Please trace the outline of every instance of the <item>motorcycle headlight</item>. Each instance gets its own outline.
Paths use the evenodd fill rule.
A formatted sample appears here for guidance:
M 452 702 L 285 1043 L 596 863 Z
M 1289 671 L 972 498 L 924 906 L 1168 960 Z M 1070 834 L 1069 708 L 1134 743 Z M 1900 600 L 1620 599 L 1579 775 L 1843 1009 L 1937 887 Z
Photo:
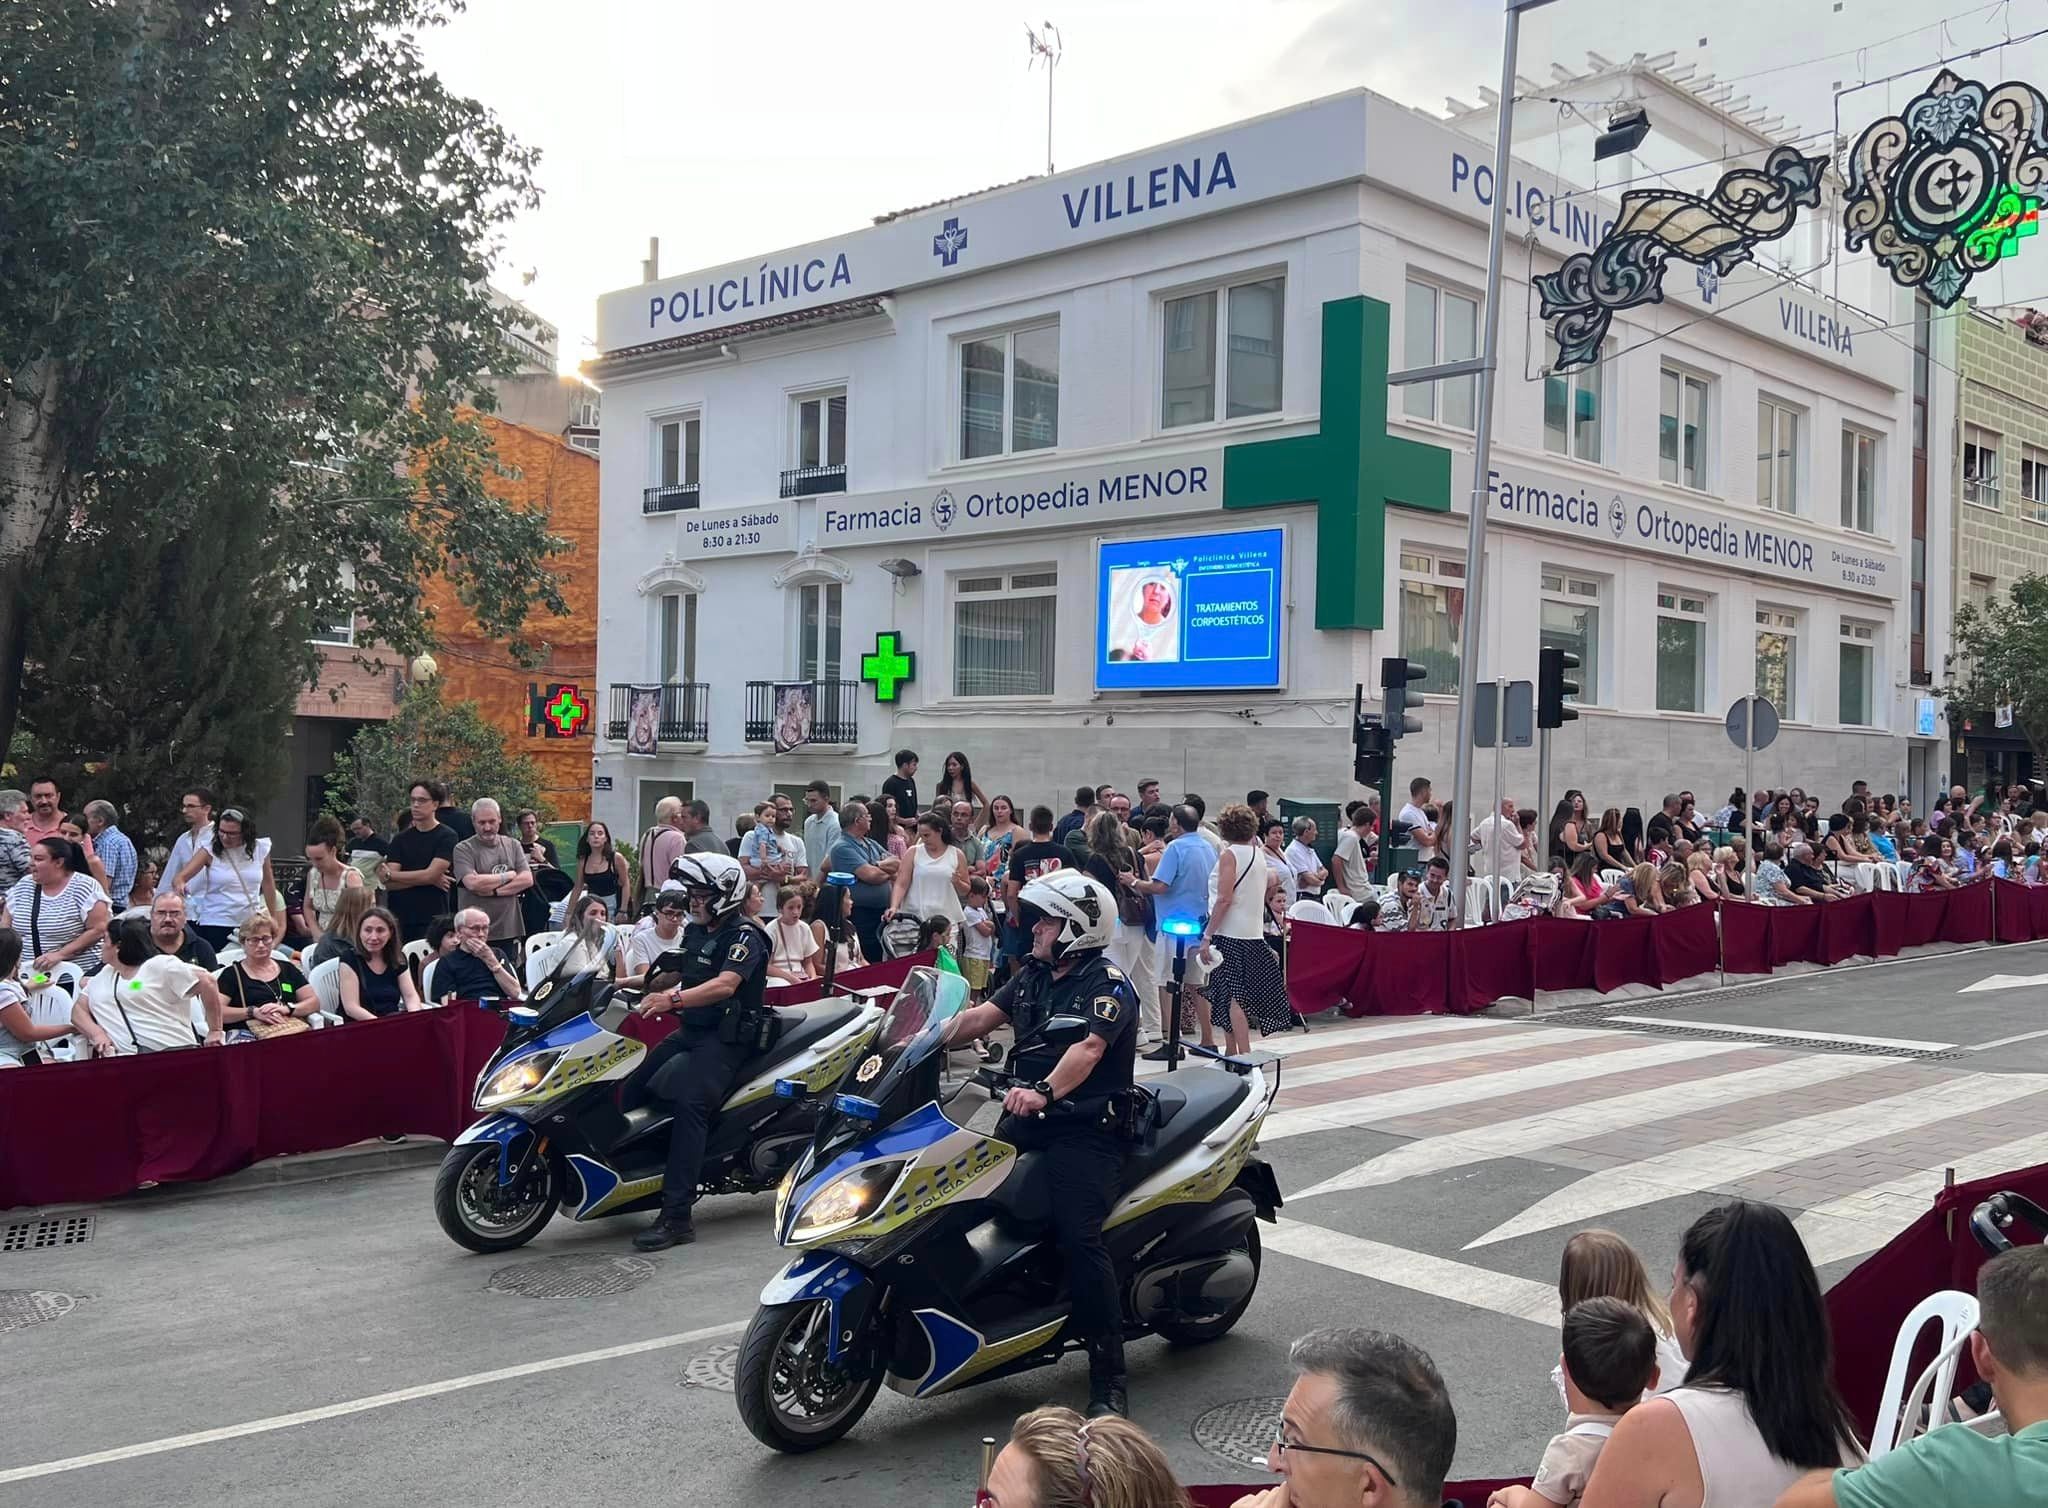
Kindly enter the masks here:
M 551 1050 L 527 1056 L 501 1066 L 491 1073 L 479 1087 L 476 1102 L 478 1108 L 489 1108 L 507 1103 L 527 1095 L 542 1082 L 561 1057 L 561 1051 Z
M 814 1241 L 839 1233 L 863 1221 L 888 1200 L 908 1165 L 908 1159 L 894 1159 L 853 1168 L 821 1189 L 801 1206 L 788 1236 L 793 1241 Z
M 778 1231 L 783 1229 L 789 1202 L 796 1188 L 810 1166 L 811 1157 L 807 1150 L 790 1168 L 778 1187 L 774 1209 L 774 1229 Z

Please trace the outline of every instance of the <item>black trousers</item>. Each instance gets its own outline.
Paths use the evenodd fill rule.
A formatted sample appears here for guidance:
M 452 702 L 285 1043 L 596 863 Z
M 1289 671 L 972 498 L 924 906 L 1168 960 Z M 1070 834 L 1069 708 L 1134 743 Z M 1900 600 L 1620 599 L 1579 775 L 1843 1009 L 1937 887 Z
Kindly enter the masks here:
M 621 1100 L 628 1109 L 648 1100 L 665 1106 L 673 1116 L 663 1195 L 663 1217 L 670 1219 L 687 1219 L 694 1202 L 703 1162 L 709 1122 L 733 1086 L 749 1052 L 744 1045 L 721 1043 L 715 1030 L 683 1026 L 655 1046 L 626 1082 Z
M 1082 1340 L 1122 1336 L 1122 1316 L 1113 1263 L 1102 1234 L 1103 1223 L 1113 1207 L 1127 1143 L 1102 1128 L 1063 1128 L 1034 1135 L 1038 1122 L 1012 1139 L 1041 1151 L 1054 1193 L 1051 1216 L 1054 1238 L 1065 1263 L 1072 1302 L 1072 1328 Z
M 881 937 L 883 910 L 854 906 L 850 911 L 850 919 L 859 942 L 863 963 L 870 965 L 883 961 L 884 955 Z

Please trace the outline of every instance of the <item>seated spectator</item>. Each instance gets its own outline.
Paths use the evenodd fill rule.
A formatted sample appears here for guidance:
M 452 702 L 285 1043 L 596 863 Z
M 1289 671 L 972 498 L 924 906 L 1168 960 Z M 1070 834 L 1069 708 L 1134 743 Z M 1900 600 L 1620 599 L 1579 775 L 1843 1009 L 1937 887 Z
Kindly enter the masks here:
M 1704 849 L 1696 849 L 1685 863 L 1686 882 L 1693 892 L 1693 899 L 1710 902 L 1723 898 L 1723 894 L 1716 884 L 1712 859 Z
M 30 845 L 30 870 L 8 892 L 0 909 L 0 925 L 12 926 L 28 943 L 31 974 L 47 974 L 63 962 L 74 961 L 88 968 L 100 961 L 100 944 L 111 922 L 107 896 L 90 875 L 73 871 L 80 854 L 69 841 L 52 835 Z
M 344 961 L 338 979 L 343 1018 L 350 1021 L 364 1021 L 424 1009 L 423 1004 L 401 950 L 399 925 L 392 913 L 382 907 L 372 907 L 363 915 L 349 951 L 341 955 Z
M 1701 898 L 1690 884 L 1686 863 L 1674 860 L 1665 864 L 1658 872 L 1658 893 L 1667 911 L 1693 904 Z
M 0 1066 L 20 1065 L 35 1053 L 36 1044 L 68 1037 L 73 1032 L 72 1022 L 67 1018 L 39 1020 L 29 992 L 18 979 L 23 952 L 22 938 L 10 928 L 0 927 Z M 61 990 L 53 998 L 62 1001 Z
M 1599 859 L 1590 851 L 1581 853 L 1573 860 L 1566 902 L 1574 914 L 1589 917 L 1605 900 L 1605 892 L 1598 875 Z
M 1692 1365 L 1685 1385 L 1629 1411 L 1615 1427 L 1582 1498 L 1584 1508 L 1697 1508 L 1771 1503 L 1807 1470 L 1853 1464 L 1860 1459 L 1853 1421 L 1834 1386 L 1827 1313 L 1815 1271 L 1789 1218 L 1774 1207 L 1737 1200 L 1717 1207 L 1693 1222 L 1683 1238 L 1671 1303 L 1676 1336 Z
M 585 896 L 566 921 L 563 941 L 553 953 L 548 971 L 549 977 L 572 978 L 586 970 L 607 968 L 613 950 L 608 911 L 599 904 L 601 897 Z
M 293 963 L 274 956 L 279 933 L 273 916 L 260 912 L 242 921 L 237 934 L 245 956 L 216 975 L 224 1003 L 224 1025 L 229 1031 L 257 1039 L 307 1030 L 307 1020 L 318 1011 L 318 1002 L 303 972 Z M 156 940 L 152 917 L 152 942 Z
M 1457 1419 L 1438 1369 L 1428 1355 L 1398 1336 L 1370 1330 L 1332 1328 L 1315 1331 L 1294 1342 L 1289 1357 L 1298 1375 L 1283 1409 L 1280 1435 L 1269 1452 L 1268 1469 L 1286 1478 L 1280 1486 L 1241 1498 L 1235 1508 L 1438 1508 L 1456 1445 Z
M 649 920 L 629 934 L 622 946 L 617 983 L 620 988 L 643 989 L 655 962 L 665 953 L 679 946 L 688 910 L 686 893 L 679 885 L 662 888 L 655 899 Z M 795 887 L 785 892 L 785 897 L 803 897 L 803 887 Z
M 159 951 L 151 940 L 149 925 L 142 917 L 129 917 L 113 928 L 112 955 L 88 983 L 72 1010 L 72 1027 L 86 1039 L 94 1056 L 104 1057 L 197 1047 L 201 1040 L 192 1020 L 191 1002 L 196 996 L 203 1006 L 206 1046 L 223 1044 L 223 998 L 212 976 L 198 966 Z
M 1906 877 L 1905 888 L 1908 893 L 1923 893 L 1954 888 L 1955 883 L 1945 870 L 1939 856 L 1939 845 L 1930 839 L 1912 861 L 1913 866 Z
M 1948 1503 L 1978 1508 L 2030 1508 L 2048 1499 L 2048 1246 L 2026 1244 L 2003 1253 L 1982 1266 L 1976 1278 L 1981 1320 L 1968 1345 L 1977 1376 L 1989 1385 L 2009 1433 L 1989 1437 L 1957 1424 L 1944 1423 L 1864 1466 L 1811 1473 L 1777 1499 L 1777 1508 L 1911 1508 Z
M 771 978 L 787 984 L 805 983 L 816 976 L 821 948 L 810 928 L 803 919 L 805 897 L 801 886 L 791 886 L 780 894 L 777 914 L 767 928 L 772 947 L 769 973 Z M 986 881 L 976 879 L 972 884 L 986 900 Z M 983 957 L 982 981 L 986 981 L 986 961 Z
M 455 1000 L 523 999 L 519 979 L 491 943 L 492 917 L 480 907 L 467 907 L 455 913 L 453 921 L 454 948 L 437 959 L 432 980 L 434 1003 L 445 1005 Z M 604 903 L 600 896 L 587 899 L 593 910 Z
M 1817 900 L 1837 899 L 1854 892 L 1854 887 L 1836 882 L 1817 862 L 1813 845 L 1801 842 L 1790 852 L 1785 867 L 1787 879 L 1795 893 Z
M 1188 1496 L 1176 1481 L 1161 1449 L 1136 1425 L 1116 1415 L 1087 1420 L 1070 1408 L 1047 1406 L 1018 1417 L 1009 1440 L 995 1460 L 986 1485 L 988 1500 L 997 1508 L 1184 1508 Z
M 1654 1330 L 1639 1311 L 1619 1298 L 1603 1297 L 1586 1300 L 1570 1308 L 1564 1316 L 1561 1370 L 1568 1410 L 1565 1430 L 1548 1443 L 1530 1488 L 1510 1487 L 1495 1492 L 1488 1498 L 1488 1508 L 1542 1508 L 1579 1503 L 1602 1449 L 1622 1416 L 1639 1404 L 1658 1376 Z
M 1608 1229 L 1588 1228 L 1569 1238 L 1561 1255 L 1558 1287 L 1561 1313 L 1568 1312 L 1576 1305 L 1593 1298 L 1618 1298 L 1640 1311 L 1654 1333 L 1659 1376 L 1653 1390 L 1666 1393 L 1684 1383 L 1689 1365 L 1676 1340 L 1670 1310 L 1654 1291 L 1641 1256 L 1626 1239 Z M 1552 1380 L 1565 1402 L 1561 1370 L 1553 1370 Z
M 2015 855 L 2012 841 L 2001 837 L 1991 846 L 1989 868 L 1992 877 L 2009 880 L 2015 878 Z
M 1743 871 L 1743 857 L 1741 851 L 1736 845 L 1743 841 L 1739 839 L 1734 843 L 1714 850 L 1710 875 L 1716 893 L 1725 899 L 1744 900 L 1749 898 Z
M 151 942 L 158 951 L 197 965 L 210 973 L 217 973 L 219 966 L 215 951 L 188 922 L 185 899 L 173 891 L 168 891 L 152 900 L 148 917 Z
M 1375 929 L 1382 932 L 1428 931 L 1426 914 L 1421 904 L 1420 889 L 1423 872 L 1420 868 L 1411 867 L 1400 872 L 1396 879 L 1393 894 L 1384 898 L 1376 916 Z
M 1418 897 L 1424 925 L 1410 930 L 1443 931 L 1450 930 L 1462 921 L 1460 898 L 1453 894 L 1449 882 L 1449 861 L 1440 853 L 1428 860 L 1423 885 Z
M 1607 901 L 1614 915 L 1633 917 L 1660 914 L 1668 909 L 1661 895 L 1657 867 L 1647 862 L 1636 864 L 1618 883 Z
M 301 961 L 308 974 L 321 963 L 344 955 L 352 950 L 363 919 L 375 904 L 375 895 L 366 887 L 353 887 L 341 891 L 323 933 Z
M 1794 890 L 1782 865 L 1783 849 L 1777 840 L 1767 840 L 1751 881 L 1751 897 L 1755 902 L 1768 905 L 1800 905 L 1813 904 L 1810 899 Z
M 1354 904 L 1346 926 L 1367 930 L 1377 930 L 1376 925 L 1382 909 L 1382 902 L 1378 897 L 1370 896 Z
M 1889 827 L 1874 825 L 1869 828 L 1869 840 L 1877 857 L 1886 862 L 1897 862 L 1900 857 L 1900 844 L 1909 831 L 1908 825 L 1898 821 Z

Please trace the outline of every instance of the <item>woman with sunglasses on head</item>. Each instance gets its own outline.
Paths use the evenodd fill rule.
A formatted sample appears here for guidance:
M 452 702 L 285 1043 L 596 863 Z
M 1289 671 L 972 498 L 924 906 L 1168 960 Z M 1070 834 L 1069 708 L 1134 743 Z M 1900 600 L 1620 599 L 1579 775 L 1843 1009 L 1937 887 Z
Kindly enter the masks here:
M 173 889 L 187 899 L 194 928 L 216 951 L 226 946 L 240 924 L 254 914 L 270 912 L 269 898 L 276 889 L 271 863 L 271 842 L 257 835 L 253 823 L 242 809 L 231 807 L 220 812 L 215 821 L 210 845 L 201 845 L 173 879 Z M 282 912 L 273 914 L 281 935 L 283 928 Z
M 1137 1425 L 1115 1415 L 1087 1420 L 1071 1408 L 1042 1406 L 1019 1417 L 976 1499 L 979 1508 L 1186 1508 L 1190 1499 L 1175 1479 L 1162 1451 Z

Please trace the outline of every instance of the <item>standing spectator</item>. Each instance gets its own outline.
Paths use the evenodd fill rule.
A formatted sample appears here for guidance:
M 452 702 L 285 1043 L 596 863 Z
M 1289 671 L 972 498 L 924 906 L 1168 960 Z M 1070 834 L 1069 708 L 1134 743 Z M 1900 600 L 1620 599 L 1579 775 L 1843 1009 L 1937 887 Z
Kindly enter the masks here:
M 802 984 L 817 976 L 822 947 L 803 917 L 806 898 L 802 881 L 782 887 L 778 909 L 766 928 L 772 945 L 769 972 L 771 983 Z
M 437 821 L 446 826 L 454 833 L 458 843 L 475 834 L 472 820 L 466 812 L 451 804 L 448 789 L 444 786 L 439 789 L 437 806 L 435 814 Z
M 1321 893 L 1330 876 L 1314 846 L 1318 837 L 1318 830 L 1312 818 L 1304 815 L 1296 818 L 1292 826 L 1293 838 L 1284 851 L 1284 861 L 1294 874 L 1296 895 L 1313 897 Z
M 981 852 L 980 865 L 983 873 L 990 879 L 992 898 L 1000 897 L 1002 878 L 1007 868 L 1012 851 L 1018 844 L 1028 840 L 1028 831 L 1016 821 L 1017 811 L 1013 798 L 999 793 L 988 802 L 989 821 L 980 834 Z
M 587 893 L 603 900 L 614 919 L 623 916 L 626 908 L 629 877 L 627 862 L 616 850 L 606 823 L 594 820 L 587 825 L 579 838 L 576 853 L 576 876 L 564 909 L 565 919 L 576 915 L 579 898 Z
M 871 834 L 891 856 L 900 859 L 906 855 L 909 847 L 904 828 L 899 822 L 899 810 L 894 796 L 885 794 L 869 804 L 874 828 Z
M 24 831 L 28 823 L 27 796 L 18 790 L 0 790 L 0 885 L 9 889 L 29 872 L 29 844 Z
M 337 978 L 343 1017 L 350 1021 L 364 1021 L 424 1008 L 402 954 L 398 919 L 387 909 L 373 906 L 364 914 Z M 444 831 L 431 807 L 425 813 Z
M 28 792 L 30 813 L 23 835 L 31 844 L 45 837 L 60 836 L 60 829 L 67 815 L 62 808 L 59 788 L 54 779 L 44 776 L 32 780 Z
M 1273 814 L 1267 809 L 1271 794 L 1258 788 L 1247 792 L 1245 803 L 1253 813 L 1262 832 Z
M 1032 808 L 1028 816 L 1028 841 L 1016 845 L 1011 852 L 1004 881 L 1004 908 L 1003 953 L 1006 958 L 1017 964 L 1030 955 L 1031 946 L 1030 929 L 1022 923 L 1017 900 L 1022 886 L 1067 865 L 1067 853 L 1063 846 L 1051 841 L 1055 825 L 1050 807 L 1040 805 Z
M 162 868 L 154 893 L 161 894 L 171 889 L 178 875 L 198 850 L 211 844 L 214 800 L 213 792 L 203 787 L 192 787 L 183 792 L 181 798 L 181 814 L 186 828 L 174 842 Z
M 1077 831 L 1082 831 L 1095 810 L 1096 788 L 1087 786 L 1076 787 L 1073 809 L 1059 820 L 1052 830 L 1051 841 L 1056 844 L 1065 845 L 1070 835 Z
M 384 855 L 388 850 L 388 841 L 380 836 L 371 822 L 364 816 L 358 814 L 349 819 L 347 826 L 350 852 L 363 851 Z
M 1590 851 L 1592 844 L 1592 834 L 1588 829 L 1586 801 L 1582 793 L 1574 789 L 1566 791 L 1551 815 L 1547 838 L 1550 856 L 1563 856 L 1568 866 L 1575 861 L 1579 853 Z
M 95 800 L 86 803 L 84 814 L 93 845 L 107 876 L 106 884 L 111 910 L 118 912 L 128 908 L 135 885 L 139 859 L 133 842 L 117 825 L 119 813 L 110 801 Z
M 915 777 L 919 764 L 919 755 L 908 748 L 898 750 L 894 757 L 895 774 L 885 779 L 881 787 L 881 795 L 894 798 L 897 824 L 907 833 L 920 812 Z M 874 834 L 875 841 L 885 841 L 887 834 Z
M 30 995 L 18 978 L 24 949 L 23 938 L 11 928 L 0 926 L 0 1066 L 21 1065 L 34 1056 L 37 1043 L 64 1038 L 75 1029 L 69 1019 L 38 1021 L 30 1003 Z M 64 997 L 59 994 L 49 998 L 60 1002 Z
M 1592 835 L 1591 846 L 1597 870 L 1624 870 L 1632 866 L 1635 861 L 1622 834 L 1623 814 L 1619 808 L 1609 807 L 1604 811 L 1598 827 Z
M 893 888 L 901 861 L 885 852 L 868 834 L 871 826 L 870 806 L 850 800 L 839 814 L 840 839 L 828 857 L 827 872 L 845 872 L 855 876 L 850 898 L 851 919 L 864 958 L 878 961 L 885 958 L 879 928 L 893 901 Z
M 245 956 L 219 973 L 217 981 L 224 1005 L 223 1028 L 243 1032 L 256 1038 L 303 1030 L 305 1021 L 319 1010 L 318 1000 L 302 971 L 293 963 L 277 959 L 273 953 L 280 932 L 269 913 L 256 913 L 243 922 L 237 934 Z M 298 1026 L 286 1026 L 290 1021 L 302 1023 Z
M 911 847 L 894 875 L 891 904 L 883 919 L 889 920 L 901 910 L 925 922 L 941 915 L 958 927 L 971 876 L 965 857 L 952 843 L 950 818 L 934 812 L 921 815 L 916 826 L 917 843 Z
M 305 852 L 308 863 L 302 906 L 302 916 L 307 928 L 316 938 L 324 933 L 345 890 L 365 888 L 359 869 L 341 859 L 341 846 L 345 840 L 340 823 L 331 815 L 322 815 L 309 830 L 305 842 Z
M 542 834 L 540 814 L 530 808 L 518 813 L 518 834 L 520 843 L 527 855 L 530 869 L 537 871 L 543 868 L 560 868 L 558 852 L 555 844 Z
M 1419 859 L 1425 862 L 1437 852 L 1439 835 L 1437 827 L 1426 812 L 1431 796 L 1431 783 L 1425 776 L 1411 780 L 1409 801 L 1397 815 L 1396 821 L 1408 828 L 1408 841 L 1416 850 Z
M 107 965 L 90 976 L 72 1011 L 72 1025 L 87 1041 L 94 1056 L 105 1057 L 190 1048 L 199 1045 L 189 1003 L 196 996 L 202 1004 L 206 1026 L 204 1045 L 216 1046 L 224 1043 L 224 1001 L 212 976 L 201 967 L 157 950 L 151 943 L 147 921 L 131 916 L 115 927 Z
M 508 964 L 517 964 L 524 928 L 520 895 L 533 887 L 534 877 L 527 854 L 518 840 L 502 831 L 502 811 L 496 800 L 484 796 L 473 803 L 470 814 L 475 834 L 458 842 L 454 850 L 451 874 L 473 909 L 480 911 L 488 920 L 488 942 Z
M 970 884 L 969 894 L 962 910 L 961 945 L 961 963 L 963 975 L 967 978 L 976 1004 L 986 996 L 990 982 L 994 942 L 998 928 L 990 910 L 991 888 L 986 876 L 976 875 Z
M 830 854 L 840 840 L 841 830 L 837 816 L 833 809 L 830 784 L 821 778 L 808 783 L 805 792 L 806 816 L 802 827 L 808 866 L 822 883 Z
M 1183 795 L 1183 802 L 1194 809 L 1200 821 L 1197 831 L 1210 846 L 1213 853 L 1220 854 L 1224 846 L 1223 841 L 1212 825 L 1206 823 L 1206 802 L 1199 794 L 1190 792 Z
M 1269 940 L 1275 930 L 1270 924 L 1272 910 L 1284 915 L 1297 897 L 1297 876 L 1286 861 L 1287 833 L 1286 824 L 1276 816 L 1259 819 L 1259 841 L 1269 873 L 1277 882 L 1276 893 L 1269 897 L 1269 923 L 1266 929 Z
M 963 752 L 952 751 L 945 756 L 942 776 L 935 790 L 935 800 L 951 803 L 964 801 L 970 804 L 969 819 L 971 825 L 975 818 L 986 813 L 988 805 L 987 798 L 974 779 L 968 759 Z
M 795 808 L 786 794 L 762 806 L 762 818 L 741 842 L 739 857 L 747 880 L 760 886 L 765 914 L 780 911 L 780 890 L 800 884 L 807 872 L 805 841 L 791 829 Z
M 149 917 L 149 934 L 152 945 L 159 951 L 205 969 L 209 974 L 217 972 L 219 966 L 215 950 L 187 921 L 187 910 L 184 898 L 174 892 L 168 892 L 152 901 Z
M 1372 876 L 1377 840 L 1371 808 L 1364 801 L 1353 801 L 1346 809 L 1347 824 L 1338 834 L 1334 851 L 1335 877 L 1339 889 L 1351 899 L 1362 901 L 1373 895 Z
M 1247 805 L 1227 806 L 1219 818 L 1219 832 L 1226 846 L 1210 879 L 1209 912 L 1201 938 L 1204 949 L 1214 946 L 1209 993 L 1213 1026 L 1228 1035 L 1228 1050 L 1235 1055 L 1249 1050 L 1250 1026 L 1256 1024 L 1264 1036 L 1288 1028 L 1292 1012 L 1274 953 L 1264 941 L 1264 919 L 1280 877 L 1271 871 L 1256 841 L 1256 819 Z
M 1136 783 L 1137 805 L 1135 809 L 1143 816 L 1171 816 L 1161 799 L 1160 781 L 1153 778 L 1143 778 Z
M 1200 833 L 1200 813 L 1185 803 L 1172 811 L 1172 836 L 1151 878 L 1136 881 L 1134 888 L 1155 897 L 1155 915 L 1161 923 L 1202 928 L 1208 915 L 1211 875 L 1217 861 L 1216 853 Z M 1208 1007 L 1201 990 L 1209 974 L 1197 947 L 1187 951 L 1184 966 L 1182 1016 L 1199 1022 L 1201 1044 L 1213 1047 L 1214 1039 Z M 1158 985 L 1160 1035 L 1169 1035 L 1174 960 L 1184 937 L 1162 928 L 1157 942 L 1154 970 Z M 1150 1058 L 1165 1058 L 1162 1048 Z
M 641 896 L 654 896 L 667 882 L 672 864 L 686 851 L 687 831 L 684 825 L 684 803 L 676 796 L 664 796 L 657 803 L 654 814 L 654 825 L 642 834 L 639 851 Z
M 711 829 L 711 811 L 708 804 L 700 799 L 686 803 L 682 816 L 682 830 L 685 835 L 684 851 L 694 853 L 726 853 L 724 844 Z M 667 880 L 665 871 L 661 879 Z
M 256 834 L 252 820 L 239 808 L 226 808 L 215 822 L 211 844 L 198 849 L 174 878 L 173 890 L 189 899 L 195 928 L 215 950 L 225 947 L 237 928 L 250 916 L 271 911 L 270 900 L 276 888 L 270 859 L 271 841 Z M 281 912 L 275 917 L 281 933 L 283 924 Z
M 385 860 L 378 865 L 378 877 L 388 899 L 389 915 L 397 919 L 398 944 L 424 939 L 429 922 L 450 912 L 454 852 L 458 839 L 453 830 L 439 819 L 437 811 L 446 792 L 436 782 L 416 780 L 409 789 L 410 824 L 390 839 Z
M 93 850 L 82 817 L 67 815 L 59 826 L 58 835 L 71 844 L 75 854 L 73 868 L 83 866 L 81 872 L 89 874 L 104 892 L 110 893 L 108 876 L 103 863 Z
M 964 798 L 953 799 L 946 809 L 950 818 L 952 841 L 963 855 L 971 871 L 979 869 L 987 845 L 974 829 L 974 819 L 978 809 L 977 804 Z
M 1123 971 L 1136 991 L 1140 1005 L 1153 996 L 1152 962 L 1154 945 L 1147 932 L 1152 907 L 1136 883 L 1144 878 L 1143 865 L 1126 829 L 1112 811 L 1098 811 L 1087 828 L 1088 852 L 1082 867 L 1117 899 L 1118 911 L 1105 957 Z M 1137 1028 L 1140 1048 L 1148 1045 L 1151 1036 L 1141 1016 Z
M 1520 875 L 1522 840 L 1514 797 L 1502 797 L 1498 812 L 1488 816 L 1471 831 L 1469 842 L 1473 860 L 1470 873 L 1483 878 L 1516 880 Z

